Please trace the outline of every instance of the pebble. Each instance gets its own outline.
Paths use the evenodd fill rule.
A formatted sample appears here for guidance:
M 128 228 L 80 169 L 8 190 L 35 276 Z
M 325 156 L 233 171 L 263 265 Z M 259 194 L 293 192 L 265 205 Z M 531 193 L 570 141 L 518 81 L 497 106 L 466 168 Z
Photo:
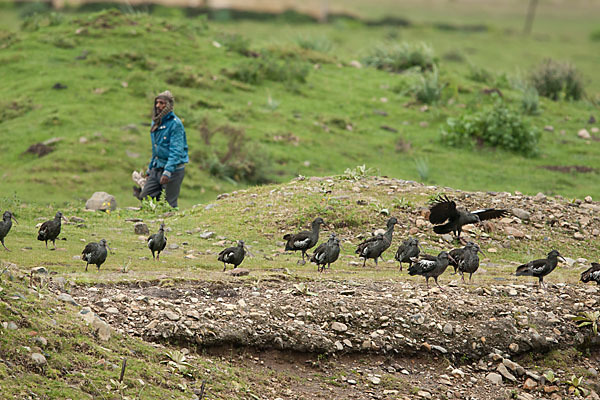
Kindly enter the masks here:
M 587 140 L 591 139 L 591 135 L 590 134 L 587 130 L 588 129 L 582 129 L 578 131 L 577 136 L 580 138 Z
M 420 390 L 422 391 L 418 391 L 417 394 L 419 397 L 427 399 L 431 399 L 432 398 L 432 394 L 426 391 Z
M 215 233 L 211 231 L 207 231 L 200 234 L 199 237 L 202 239 L 208 239 L 214 237 Z
M 335 321 L 331 325 L 331 329 L 336 332 L 341 333 L 346 332 L 348 329 L 347 325 L 343 323 Z
M 147 235 L 150 233 L 149 230 L 148 226 L 144 223 L 142 222 L 138 222 L 134 224 L 134 233 L 138 235 Z
M 72 296 L 66 293 L 61 293 L 58 297 L 57 296 L 58 300 L 77 306 L 78 305 L 72 297 Z
M 448 335 L 452 335 L 453 333 L 453 327 L 451 323 L 446 323 L 443 328 L 443 330 L 444 334 Z

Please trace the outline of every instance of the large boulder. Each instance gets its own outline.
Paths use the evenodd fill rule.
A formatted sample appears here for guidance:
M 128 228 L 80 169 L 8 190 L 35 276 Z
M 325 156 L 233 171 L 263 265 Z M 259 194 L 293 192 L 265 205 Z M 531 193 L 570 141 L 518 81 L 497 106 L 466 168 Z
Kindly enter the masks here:
M 90 199 L 87 200 L 86 205 L 86 209 L 104 211 L 109 210 L 114 211 L 117 207 L 117 203 L 115 197 L 105 192 L 95 192 Z

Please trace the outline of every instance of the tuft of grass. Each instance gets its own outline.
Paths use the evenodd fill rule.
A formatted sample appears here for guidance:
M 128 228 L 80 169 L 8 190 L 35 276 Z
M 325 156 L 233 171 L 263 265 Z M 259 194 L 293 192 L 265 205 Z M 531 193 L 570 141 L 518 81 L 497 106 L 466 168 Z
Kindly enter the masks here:
M 323 53 L 328 53 L 333 49 L 333 44 L 327 37 L 323 36 L 312 37 L 308 36 L 299 36 L 294 40 L 298 46 L 303 49 L 315 51 Z
M 534 87 L 528 86 L 523 90 L 521 100 L 521 107 L 524 114 L 531 115 L 537 115 L 541 113 L 539 101 L 539 96 L 537 91 Z
M 432 104 L 436 103 L 441 99 L 443 91 L 447 84 L 442 84 L 439 80 L 439 76 L 437 68 L 434 67 L 432 71 L 423 73 L 419 78 L 416 84 L 413 85 L 412 90 L 417 101 L 426 104 Z
M 432 71 L 436 62 L 432 47 L 424 43 L 411 43 L 403 42 L 399 44 L 387 45 L 377 45 L 364 60 L 365 65 L 374 67 L 378 69 L 393 72 L 403 72 L 410 69 L 415 68 L 421 71 Z

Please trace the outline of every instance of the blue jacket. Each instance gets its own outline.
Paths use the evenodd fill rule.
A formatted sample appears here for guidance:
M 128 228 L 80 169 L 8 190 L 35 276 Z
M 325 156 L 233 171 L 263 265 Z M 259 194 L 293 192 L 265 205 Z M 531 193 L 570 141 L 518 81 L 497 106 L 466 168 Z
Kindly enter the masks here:
M 186 134 L 181 121 L 172 111 L 162 118 L 160 127 L 155 131 L 150 133 L 152 144 L 152 158 L 147 169 L 158 168 L 164 168 L 163 175 L 170 177 L 175 170 L 183 168 L 185 163 L 189 162 Z

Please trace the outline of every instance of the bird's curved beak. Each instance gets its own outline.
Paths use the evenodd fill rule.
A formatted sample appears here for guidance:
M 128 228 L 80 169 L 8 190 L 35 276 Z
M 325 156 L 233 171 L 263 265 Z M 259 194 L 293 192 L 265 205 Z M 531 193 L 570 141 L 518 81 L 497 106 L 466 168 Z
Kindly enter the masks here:
M 62 218 L 65 222 L 69 222 L 69 221 L 63 214 Z
M 243 246 L 243 247 L 245 251 L 249 257 L 253 257 L 255 256 L 251 253 L 246 245 Z
M 562 256 L 558 256 L 557 258 L 563 262 L 567 263 L 566 262 L 566 259 Z
M 18 222 L 14 216 L 15 215 L 11 215 L 12 220 L 17 224 L 18 224 Z
M 478 250 L 478 252 L 479 252 L 485 256 L 486 258 L 487 256 L 487 254 L 482 251 L 480 247 Z
M 456 262 L 456 260 L 449 254 L 448 253 L 448 257 L 451 261 Z

